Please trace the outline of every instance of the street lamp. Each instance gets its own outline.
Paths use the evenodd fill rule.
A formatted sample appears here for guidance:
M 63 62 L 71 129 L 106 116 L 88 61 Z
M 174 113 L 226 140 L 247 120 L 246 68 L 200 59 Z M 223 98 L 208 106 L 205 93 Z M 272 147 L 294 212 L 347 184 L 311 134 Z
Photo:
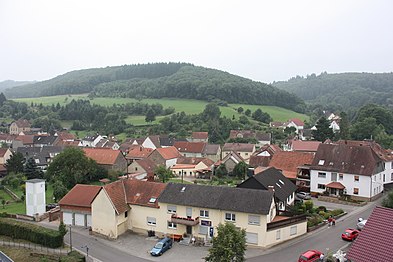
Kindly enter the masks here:
M 70 237 L 70 250 L 72 253 L 72 230 L 71 232 L 72 227 L 73 226 L 69 225 L 69 229 L 70 229 L 69 233 Z
M 184 171 L 182 169 L 181 171 L 181 183 L 183 183 L 183 175 Z
M 82 248 L 86 248 L 87 259 L 89 256 L 89 248 L 86 244 L 85 246 L 80 247 Z

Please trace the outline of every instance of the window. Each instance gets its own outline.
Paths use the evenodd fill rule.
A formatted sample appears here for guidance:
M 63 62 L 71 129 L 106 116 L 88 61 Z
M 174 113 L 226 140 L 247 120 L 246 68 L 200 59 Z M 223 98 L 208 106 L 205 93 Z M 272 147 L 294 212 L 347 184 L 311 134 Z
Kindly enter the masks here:
M 199 228 L 199 234 L 203 235 L 207 235 L 209 231 L 209 226 L 204 226 L 200 225 Z
M 281 231 L 279 230 L 277 230 L 276 233 L 276 240 L 280 240 L 281 236 L 279 235 L 281 235 Z
M 297 226 L 291 226 L 290 229 L 290 236 L 296 235 L 297 233 Z
M 354 180 L 355 182 L 359 182 L 359 176 L 354 176 Z
M 359 193 L 359 188 L 353 188 L 353 193 L 354 195 L 358 195 Z
M 192 171 L 188 172 L 191 174 L 189 175 L 192 175 Z
M 177 229 L 177 224 L 169 221 L 167 223 L 168 228 L 171 229 Z
M 248 153 L 245 153 L 246 156 L 248 156 Z
M 177 209 L 176 206 L 170 205 L 168 205 L 167 208 L 167 212 L 170 213 L 174 213 L 172 214 L 176 213 Z
M 323 184 L 318 184 L 318 189 L 325 189 L 325 185 Z
M 319 160 L 318 165 L 324 165 L 325 160 Z
M 209 216 L 209 211 L 207 210 L 200 210 L 200 217 L 203 217 L 208 218 Z
M 126 219 L 128 216 L 128 211 L 125 211 L 124 216 Z
M 147 224 L 153 226 L 157 225 L 156 224 L 156 218 L 152 217 L 147 217 Z
M 139 170 L 137 169 L 139 168 L 135 167 L 135 171 Z
M 326 178 L 326 173 L 320 172 L 318 172 L 318 177 L 321 178 Z
M 343 180 L 343 174 L 339 174 L 339 180 Z
M 235 214 L 233 213 L 225 213 L 225 219 L 226 221 L 230 221 L 235 222 L 236 220 Z
M 248 218 L 248 224 L 253 225 L 258 225 L 259 227 L 260 223 L 260 216 L 254 215 L 249 215 Z
M 152 197 L 151 199 L 150 197 L 149 203 L 155 203 L 156 202 L 156 198 Z

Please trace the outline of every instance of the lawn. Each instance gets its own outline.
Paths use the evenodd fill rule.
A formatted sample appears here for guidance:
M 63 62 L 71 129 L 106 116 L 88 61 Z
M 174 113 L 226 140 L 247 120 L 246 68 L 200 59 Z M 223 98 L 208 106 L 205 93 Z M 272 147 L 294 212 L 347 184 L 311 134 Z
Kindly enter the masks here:
M 237 120 L 240 115 L 237 111 L 237 108 L 241 107 L 245 110 L 249 109 L 253 112 L 259 108 L 264 112 L 268 112 L 274 121 L 286 121 L 292 118 L 299 118 L 303 120 L 309 119 L 306 115 L 302 114 L 286 109 L 274 106 L 247 105 L 245 104 L 230 104 L 226 107 L 220 106 L 220 108 L 222 115 L 232 119 L 233 115 Z M 168 98 L 164 99 L 146 99 L 140 100 L 140 102 L 149 104 L 158 103 L 162 104 L 164 108 L 170 107 L 174 107 L 176 112 L 181 112 L 183 111 L 187 114 L 197 114 L 203 111 L 207 103 L 206 101 L 186 99 L 171 99 Z M 15 99 L 13 100 L 30 104 L 31 102 L 38 103 L 43 103 L 44 105 L 48 105 L 60 103 L 62 105 L 69 103 L 73 99 L 89 99 L 85 93 L 80 95 L 66 95 L 35 98 L 26 98 Z M 130 98 L 120 98 L 98 97 L 90 100 L 91 103 L 106 106 L 110 106 L 114 104 L 122 104 L 134 102 L 138 102 L 138 100 Z M 145 121 L 145 116 L 139 116 L 128 116 L 125 121 L 136 126 L 147 125 Z M 71 126 L 72 122 L 67 122 L 61 123 L 66 127 Z M 153 124 L 158 122 L 164 116 L 158 116 Z

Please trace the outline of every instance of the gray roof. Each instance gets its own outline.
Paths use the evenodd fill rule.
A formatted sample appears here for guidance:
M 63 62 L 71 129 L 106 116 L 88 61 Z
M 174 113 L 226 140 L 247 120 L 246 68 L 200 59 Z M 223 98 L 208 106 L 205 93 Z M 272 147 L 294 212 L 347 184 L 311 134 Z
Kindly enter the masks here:
M 206 144 L 204 148 L 203 153 L 209 155 L 215 155 L 219 152 L 220 146 L 219 144 Z
M 55 136 L 48 136 L 42 135 L 44 136 L 34 136 L 33 141 L 34 145 L 35 144 L 52 145 L 53 145 L 53 144 L 57 139 L 57 137 Z
M 265 190 L 237 188 L 200 185 L 172 183 L 169 183 L 158 199 L 159 202 L 171 204 L 188 206 L 229 211 L 268 215 L 272 203 L 273 193 Z
M 269 186 L 274 186 L 275 195 L 280 201 L 284 201 L 291 195 L 295 192 L 297 188 L 296 185 L 287 178 L 277 169 L 273 167 L 270 167 L 248 179 L 254 179 L 258 182 L 267 190 L 269 189 Z M 240 188 L 246 181 L 239 185 Z
M 24 181 L 30 183 L 36 183 L 43 182 L 47 181 L 44 179 L 32 179 Z
M 42 147 L 18 147 L 16 151 L 16 152 L 20 153 L 27 159 L 29 158 L 38 159 L 38 163 L 36 162 L 38 166 L 44 166 L 48 165 L 48 163 L 49 159 L 53 158 L 55 154 L 61 153 L 64 149 L 64 147 L 60 146 L 44 146 Z

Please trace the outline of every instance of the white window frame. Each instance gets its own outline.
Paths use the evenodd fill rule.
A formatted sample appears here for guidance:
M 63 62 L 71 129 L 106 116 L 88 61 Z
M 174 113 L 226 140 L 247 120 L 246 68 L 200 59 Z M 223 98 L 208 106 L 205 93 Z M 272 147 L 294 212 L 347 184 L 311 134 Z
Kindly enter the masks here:
M 248 215 L 248 224 L 251 225 L 255 225 L 260 226 L 260 216 L 256 215 Z
M 147 224 L 151 226 L 156 226 L 156 218 L 154 217 L 148 217 L 146 218 L 147 220 Z
M 360 180 L 360 176 L 359 175 L 355 175 L 354 178 L 354 182 L 359 182 Z M 357 178 L 357 179 L 356 180 L 356 178 Z
M 234 213 L 227 213 L 226 211 L 225 216 L 225 221 L 234 222 L 236 222 L 236 214 Z M 229 219 L 228 220 L 227 215 L 229 215 Z
M 326 178 L 326 176 L 327 176 L 325 172 L 318 172 L 318 178 Z
M 281 230 L 280 229 L 276 231 L 276 240 L 280 240 L 281 238 Z
M 203 218 L 209 218 L 209 210 L 200 210 L 200 217 Z
M 168 205 L 167 208 L 167 212 L 171 214 L 176 214 L 177 210 L 177 206 L 173 205 Z
M 320 189 L 325 190 L 326 188 L 327 187 L 323 184 L 317 184 L 317 188 Z M 321 187 L 320 188 L 320 186 L 321 186 Z
M 170 221 L 167 221 L 167 225 L 168 229 L 177 229 L 177 224 Z

